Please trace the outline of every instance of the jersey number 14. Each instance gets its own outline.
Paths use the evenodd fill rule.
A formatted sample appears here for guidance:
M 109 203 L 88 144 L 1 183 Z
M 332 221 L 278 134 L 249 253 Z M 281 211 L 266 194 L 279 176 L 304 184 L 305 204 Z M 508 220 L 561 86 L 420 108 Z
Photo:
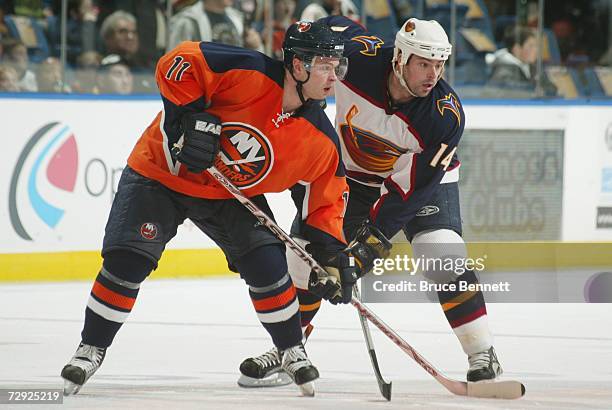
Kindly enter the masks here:
M 430 166 L 435 167 L 439 164 L 443 166 L 443 170 L 446 171 L 450 164 L 452 160 L 454 154 L 457 148 L 456 146 L 446 155 L 442 158 L 448 146 L 447 144 L 441 143 L 440 148 L 430 162 Z

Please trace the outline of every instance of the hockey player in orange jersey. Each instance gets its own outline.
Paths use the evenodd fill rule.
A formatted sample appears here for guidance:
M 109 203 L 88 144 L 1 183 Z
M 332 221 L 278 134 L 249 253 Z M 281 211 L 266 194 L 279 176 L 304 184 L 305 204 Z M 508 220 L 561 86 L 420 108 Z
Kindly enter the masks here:
M 223 250 L 230 266 L 246 281 L 257 315 L 282 357 L 284 369 L 307 395 L 313 393 L 312 382 L 319 375 L 304 351 L 296 291 L 289 275 L 283 244 L 205 171 L 213 165 L 222 172 L 263 210 L 272 215 L 263 194 L 291 189 L 293 199 L 300 210 L 313 255 L 331 274 L 313 283 L 311 290 L 335 303 L 350 301 L 350 288 L 356 279 L 342 229 L 348 191 L 337 136 L 320 103 L 346 71 L 342 39 L 326 26 L 318 23 L 296 23 L 288 29 L 284 45 L 284 62 L 273 60 L 258 52 L 214 43 L 185 42 L 160 59 L 155 73 L 164 107 L 135 145 L 121 178 L 107 224 L 102 251 L 103 265 L 95 281 L 87 304 L 80 344 L 74 356 L 61 372 L 65 382 L 65 394 L 75 394 L 100 366 L 111 343 L 133 307 L 141 283 L 156 267 L 165 247 L 185 219 L 189 218 Z

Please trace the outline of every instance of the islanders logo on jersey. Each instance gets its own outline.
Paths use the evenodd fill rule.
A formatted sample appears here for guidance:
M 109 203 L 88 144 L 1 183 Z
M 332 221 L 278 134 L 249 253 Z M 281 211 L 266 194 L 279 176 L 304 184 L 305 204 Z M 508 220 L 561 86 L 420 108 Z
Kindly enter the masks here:
M 241 189 L 245 189 L 255 186 L 265 178 L 272 168 L 274 157 L 271 145 L 267 138 L 256 128 L 248 124 L 236 122 L 223 123 L 221 138 L 221 144 L 220 154 L 215 162 L 215 166 L 236 186 Z
M 460 104 L 455 96 L 451 92 L 443 98 L 437 100 L 436 105 L 439 112 L 441 116 L 444 116 L 445 110 L 449 110 L 451 112 L 455 115 L 457 119 L 459 124 L 461 123 Z
M 359 166 L 368 171 L 377 173 L 388 172 L 392 171 L 394 165 L 398 158 L 409 150 L 397 146 L 371 132 L 354 126 L 351 122 L 352 118 L 357 114 L 358 109 L 354 104 L 349 110 L 345 117 L 346 123 L 340 124 L 341 136 L 347 151 L 352 160 Z
M 358 36 L 352 38 L 351 40 L 355 41 L 363 45 L 364 49 L 359 51 L 361 54 L 372 57 L 376 55 L 377 51 L 385 42 L 379 38 L 375 36 L 370 36 L 362 35 Z
M 9 213 L 12 226 L 15 231 L 22 239 L 31 241 L 49 231 L 55 229 L 65 215 L 65 207 L 69 202 L 74 191 L 77 177 L 78 163 L 78 153 L 76 140 L 74 134 L 67 125 L 56 122 L 52 122 L 43 126 L 34 133 L 25 145 L 18 159 L 11 179 L 9 193 Z

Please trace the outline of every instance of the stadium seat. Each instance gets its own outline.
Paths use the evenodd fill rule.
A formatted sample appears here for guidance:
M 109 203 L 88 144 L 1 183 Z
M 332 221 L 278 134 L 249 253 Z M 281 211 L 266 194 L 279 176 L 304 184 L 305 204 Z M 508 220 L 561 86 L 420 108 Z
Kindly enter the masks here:
M 581 96 L 585 96 L 586 92 L 583 85 L 579 80 L 576 71 L 572 68 L 561 66 L 549 66 L 545 68 L 545 74 L 557 88 L 558 95 L 568 99 L 577 98 Z
M 39 24 L 35 18 L 11 15 L 4 16 L 4 21 L 11 35 L 23 42 L 27 49 L 29 58 L 31 62 L 36 63 L 41 62 L 49 56 L 49 46 L 42 27 Z
M 368 31 L 375 33 L 384 41 L 388 43 L 393 43 L 398 29 L 395 14 L 389 0 L 371 0 L 365 2 L 366 24 Z
M 593 67 L 587 67 L 582 70 L 582 75 L 587 91 L 587 95 L 591 97 L 605 97 L 606 95 L 602 84 Z
M 559 46 L 555 34 L 549 29 L 543 29 L 543 44 L 542 53 L 543 63 L 548 64 L 557 65 L 561 63 L 561 60 Z
M 612 97 L 612 68 L 608 67 L 595 67 L 593 70 L 602 88 L 603 93 L 607 97 Z

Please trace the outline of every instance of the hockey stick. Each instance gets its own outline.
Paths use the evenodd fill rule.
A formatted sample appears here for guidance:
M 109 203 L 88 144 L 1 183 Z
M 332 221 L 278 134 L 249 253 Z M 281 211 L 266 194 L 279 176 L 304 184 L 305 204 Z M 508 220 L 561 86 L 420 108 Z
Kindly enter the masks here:
M 450 392 L 457 395 L 485 398 L 515 399 L 524 396 L 525 388 L 523 384 L 517 381 L 495 381 L 484 383 L 463 382 L 449 378 L 441 373 L 386 324 L 356 298 L 352 297 L 351 304 L 395 344 L 407 354 Z M 326 271 L 302 248 L 267 215 L 262 211 L 221 173 L 214 166 L 206 170 L 256 217 L 263 225 L 269 228 L 272 232 L 301 258 L 316 274 L 327 275 Z
M 359 312 L 358 313 L 361 326 L 375 376 L 382 396 L 389 401 L 391 400 L 391 383 L 387 383 L 383 378 L 379 367 L 376 354 L 367 321 L 364 315 Z M 352 118 L 358 113 L 358 109 L 356 105 L 353 105 L 349 110 L 345 118 L 352 139 L 355 146 L 358 146 L 358 142 L 351 122 Z M 354 296 L 356 299 L 361 300 L 358 287 L 355 284 L 353 291 Z
M 381 373 L 378 362 L 369 327 L 365 316 L 358 312 L 358 315 L 367 347 L 371 362 L 380 391 L 383 397 L 389 401 L 391 400 L 392 382 L 387 383 L 384 379 Z M 353 296 L 361 302 L 361 299 L 358 287 L 355 285 L 353 289 Z

